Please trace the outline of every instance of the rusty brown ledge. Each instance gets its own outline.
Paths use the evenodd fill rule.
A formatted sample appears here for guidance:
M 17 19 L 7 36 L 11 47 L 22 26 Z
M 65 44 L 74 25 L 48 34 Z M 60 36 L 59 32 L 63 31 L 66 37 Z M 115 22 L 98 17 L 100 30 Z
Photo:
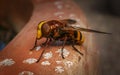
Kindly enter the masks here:
M 75 1 L 67 0 L 46 0 L 43 1 L 39 0 L 33 0 L 32 2 L 34 6 L 33 12 L 31 17 L 29 21 L 21 31 L 0 53 L 0 59 L 1 63 L 4 59 L 12 59 L 16 62 L 13 65 L 9 66 L 5 66 L 1 65 L 0 68 L 0 75 L 18 75 L 20 72 L 21 74 L 22 75 L 26 75 L 21 73 L 27 71 L 29 71 L 34 73 L 34 75 L 92 75 L 94 74 L 90 73 L 91 70 L 94 70 L 94 67 L 90 67 L 92 68 L 88 67 L 92 65 L 88 64 L 92 62 L 90 61 L 88 61 L 87 58 L 89 56 L 87 52 L 87 46 L 89 43 L 89 41 L 87 39 L 86 32 L 85 35 L 86 38 L 85 43 L 81 46 L 75 46 L 80 49 L 80 51 L 84 53 L 84 56 L 81 56 L 73 50 L 71 46 L 65 46 L 66 49 L 69 50 L 70 53 L 68 57 L 65 57 L 67 58 L 63 60 L 56 52 L 62 46 L 49 46 L 46 50 L 45 52 L 50 52 L 50 50 L 53 54 L 52 58 L 48 59 L 46 59 L 42 58 L 39 63 L 35 63 L 31 64 L 23 63 L 23 60 L 30 58 L 36 58 L 36 59 L 40 56 L 41 52 L 44 49 L 40 48 L 42 49 L 38 51 L 32 51 L 34 52 L 30 53 L 30 49 L 33 47 L 36 36 L 36 31 L 37 25 L 40 21 L 45 20 L 59 19 L 74 18 L 79 22 L 77 23 L 83 27 L 87 27 L 87 23 L 83 14 L 81 11 L 81 9 L 73 2 Z M 65 66 L 64 63 L 58 64 L 55 62 L 59 60 L 63 62 L 68 61 L 69 61 L 73 62 L 73 66 L 69 67 L 71 68 Z M 55 67 L 58 66 L 62 66 L 64 70 L 62 73 L 58 73 L 55 71 Z M 51 64 L 48 66 L 41 65 L 41 62 L 48 60 Z M 45 39 L 41 39 L 39 42 L 39 44 L 43 42 L 44 40 Z M 97 75 L 95 73 L 94 75 Z M 57 2 L 59 3 L 54 3 Z

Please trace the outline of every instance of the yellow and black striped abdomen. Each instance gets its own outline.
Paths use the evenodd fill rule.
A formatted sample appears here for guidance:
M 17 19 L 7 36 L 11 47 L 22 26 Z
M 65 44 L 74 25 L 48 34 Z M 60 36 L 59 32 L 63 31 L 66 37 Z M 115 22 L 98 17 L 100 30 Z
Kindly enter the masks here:
M 76 41 L 76 43 L 81 44 L 84 42 L 84 38 L 83 34 L 79 31 L 75 31 L 74 33 L 74 37 Z

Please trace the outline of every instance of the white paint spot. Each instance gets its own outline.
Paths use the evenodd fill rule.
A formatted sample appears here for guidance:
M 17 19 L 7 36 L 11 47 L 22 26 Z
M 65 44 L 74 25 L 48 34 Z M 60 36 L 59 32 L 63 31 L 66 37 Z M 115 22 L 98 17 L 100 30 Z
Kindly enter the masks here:
M 76 15 L 72 13 L 68 16 L 71 18 L 76 17 Z
M 59 15 L 58 17 L 59 19 L 63 19 L 63 16 Z
M 34 75 L 34 73 L 30 71 L 22 71 L 22 72 L 17 75 Z
M 69 18 L 74 19 L 78 22 L 80 22 L 80 20 L 74 13 L 70 13 L 72 14 L 69 14 Z
M 61 1 L 55 1 L 54 4 L 57 5 L 64 3 Z
M 10 66 L 14 64 L 16 62 L 12 59 L 6 59 L 0 62 L 0 66 Z
M 42 64 L 40 65 L 46 65 L 44 66 L 49 65 L 52 64 L 48 61 L 44 61 L 40 63 Z
M 36 49 L 36 51 L 39 51 L 41 48 L 41 46 L 37 46 Z
M 55 5 L 58 9 L 62 9 L 63 7 L 63 3 L 61 1 L 57 1 L 54 3 Z
M 47 53 L 44 53 L 43 55 L 44 59 L 50 59 L 52 56 L 53 55 L 51 51 Z
M 54 14 L 55 16 L 59 16 L 64 14 L 64 12 L 55 12 Z
M 63 62 L 61 61 L 56 61 L 57 64 L 61 64 Z
M 63 2 L 61 1 L 55 1 L 54 4 L 58 9 L 62 9 L 63 7 Z
M 63 52 L 63 56 L 66 57 L 71 53 L 66 49 L 64 47 Z M 58 55 L 61 56 L 61 49 L 59 49 L 55 52 L 60 54 Z
M 62 9 L 63 7 L 63 5 L 57 5 L 58 10 L 59 9 Z
M 66 61 L 65 60 L 64 65 L 69 68 L 72 66 L 73 66 L 73 62 L 71 61 Z
M 37 59 L 33 58 L 29 58 L 25 60 L 24 59 L 23 63 L 31 64 L 36 63 Z
M 57 66 L 56 65 L 55 70 L 57 73 L 61 73 L 64 72 L 64 68 L 61 66 Z

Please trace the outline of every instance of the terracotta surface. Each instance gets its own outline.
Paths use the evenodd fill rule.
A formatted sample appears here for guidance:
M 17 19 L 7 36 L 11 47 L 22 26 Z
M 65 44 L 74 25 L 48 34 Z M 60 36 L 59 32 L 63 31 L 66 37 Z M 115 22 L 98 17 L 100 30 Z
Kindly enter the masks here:
M 63 60 L 61 56 L 60 57 L 58 53 L 55 52 L 62 46 L 50 46 L 45 49 L 45 53 L 51 51 L 53 54 L 52 58 L 48 59 L 46 59 L 42 58 L 39 63 L 35 63 L 31 64 L 23 63 L 23 61 L 29 58 L 34 58 L 38 59 L 41 53 L 44 48 L 42 48 L 38 51 L 36 51 L 34 50 L 31 54 L 30 49 L 33 47 L 36 36 L 36 31 L 37 25 L 40 21 L 44 20 L 61 19 L 70 18 L 70 14 L 72 14 L 71 18 L 74 18 L 78 20 L 78 24 L 76 25 L 80 25 L 82 27 L 87 27 L 87 24 L 84 16 L 79 7 L 73 2 L 68 0 L 64 1 L 57 1 L 60 2 L 61 2 L 62 8 L 57 7 L 59 4 L 59 2 L 57 6 L 55 3 L 56 1 L 53 0 L 49 1 L 43 1 L 35 0 L 32 2 L 34 6 L 32 15 L 29 21 L 21 31 L 0 53 L 0 61 L 2 61 L 5 59 L 10 58 L 14 60 L 15 62 L 16 63 L 10 66 L 0 66 L 0 75 L 17 75 L 22 72 L 25 71 L 30 71 L 34 73 L 34 75 L 97 75 L 98 60 L 96 60 L 98 57 L 98 53 L 94 58 L 92 55 L 97 52 L 92 50 L 93 43 L 90 34 L 88 34 L 84 33 L 85 37 L 85 42 L 84 44 L 80 46 L 75 46 L 85 55 L 83 56 L 80 55 L 76 52 L 75 52 L 71 46 L 65 46 L 65 49 L 69 50 L 70 53 L 68 57 L 67 57 Z M 62 66 L 64 70 L 62 73 L 58 73 L 55 71 L 55 67 L 58 66 Z M 73 64 L 71 67 L 66 67 L 64 63 L 62 63 L 66 61 L 70 61 L 74 63 Z M 51 64 L 49 65 L 41 65 L 41 62 L 48 60 Z M 55 62 L 59 60 L 63 62 L 60 64 L 58 64 Z M 40 44 L 45 40 L 43 39 L 41 40 L 40 40 L 38 44 Z M 89 39 L 88 41 L 88 37 L 89 35 Z M 57 15 L 54 14 L 57 13 Z M 24 74 L 22 75 L 27 75 L 25 74 Z M 74 14 L 75 16 L 72 15 Z M 89 47 L 88 45 L 89 43 Z

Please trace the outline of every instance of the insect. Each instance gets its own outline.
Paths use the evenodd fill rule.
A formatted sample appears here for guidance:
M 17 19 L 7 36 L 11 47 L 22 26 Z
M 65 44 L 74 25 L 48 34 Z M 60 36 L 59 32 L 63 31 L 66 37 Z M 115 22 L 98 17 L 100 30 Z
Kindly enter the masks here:
M 33 49 L 36 48 L 37 44 L 37 41 L 44 37 L 46 38 L 46 40 L 43 44 L 42 42 L 42 45 L 45 46 L 50 42 L 53 40 L 56 41 L 61 40 L 59 41 L 63 41 L 62 47 L 61 50 L 61 55 L 64 60 L 63 51 L 64 47 L 66 43 L 66 42 L 70 42 L 74 50 L 80 54 L 81 55 L 82 55 L 84 54 L 80 52 L 75 46 L 75 44 L 81 45 L 84 41 L 84 35 L 80 32 L 83 31 L 88 32 L 92 32 L 106 34 L 111 34 L 109 33 L 103 32 L 90 29 L 87 29 L 78 27 L 74 27 L 70 24 L 75 24 L 76 22 L 76 20 L 70 19 L 66 19 L 62 20 L 55 20 L 45 21 L 41 21 L 38 25 L 37 30 L 37 34 L 34 46 L 31 50 L 35 50 Z M 39 62 L 44 51 L 42 51 L 42 53 L 37 61 L 38 62 Z

